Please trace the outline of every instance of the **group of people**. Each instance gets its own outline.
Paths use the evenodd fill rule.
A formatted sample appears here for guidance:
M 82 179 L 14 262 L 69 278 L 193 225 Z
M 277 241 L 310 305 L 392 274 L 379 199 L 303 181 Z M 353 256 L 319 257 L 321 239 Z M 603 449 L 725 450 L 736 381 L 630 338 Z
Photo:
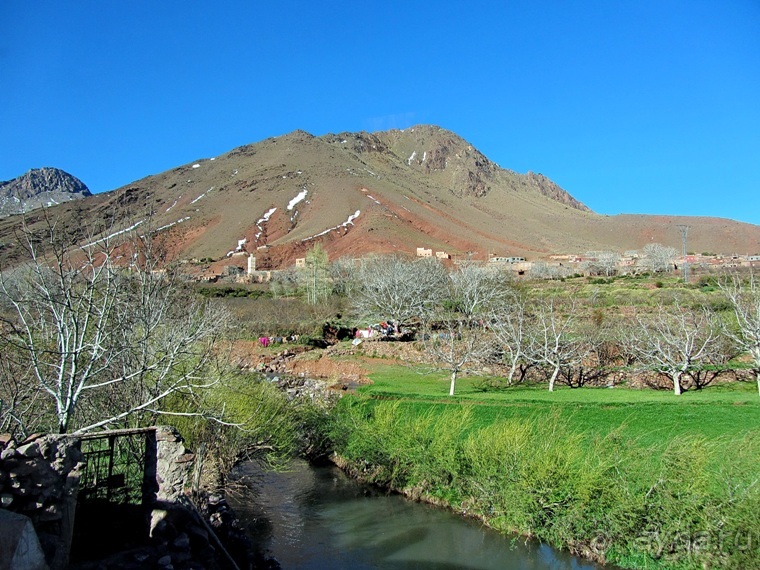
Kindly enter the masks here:
M 284 337 L 280 336 L 263 336 L 258 339 L 260 344 L 265 348 L 271 345 L 276 344 L 286 343 L 297 342 L 299 338 L 299 335 L 289 335 Z
M 383 321 L 383 322 L 371 325 L 366 328 L 357 329 L 354 335 L 355 339 L 365 339 L 372 338 L 376 336 L 389 336 L 397 333 L 398 332 L 396 327 L 392 321 Z

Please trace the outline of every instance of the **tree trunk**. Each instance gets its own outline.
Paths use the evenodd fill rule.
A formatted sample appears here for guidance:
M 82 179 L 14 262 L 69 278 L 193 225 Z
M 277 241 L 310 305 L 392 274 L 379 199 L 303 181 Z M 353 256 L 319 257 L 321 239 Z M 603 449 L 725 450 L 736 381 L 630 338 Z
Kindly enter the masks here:
M 451 374 L 451 382 L 449 396 L 453 396 L 455 391 L 455 387 L 457 375 L 457 371 L 452 371 Z
M 554 387 L 556 379 L 558 376 L 559 370 L 559 366 L 556 366 L 554 370 L 549 382 L 549 391 L 552 392 L 554 391 Z
M 681 395 L 682 393 L 680 381 L 681 372 L 679 371 L 675 373 L 674 373 L 673 377 L 674 389 L 674 394 L 677 395 Z
M 509 372 L 508 377 L 508 385 L 510 385 L 511 386 L 513 382 L 513 378 L 516 371 L 517 366 L 517 362 L 515 360 L 512 365 Z

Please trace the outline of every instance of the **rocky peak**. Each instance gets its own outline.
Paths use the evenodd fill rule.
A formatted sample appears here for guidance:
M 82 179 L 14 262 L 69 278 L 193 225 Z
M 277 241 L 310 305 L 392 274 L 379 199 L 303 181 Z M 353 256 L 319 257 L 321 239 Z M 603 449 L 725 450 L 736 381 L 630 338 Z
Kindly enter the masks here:
M 308 141 L 317 137 L 308 132 L 301 129 L 296 129 L 280 137 L 284 140 L 303 141 Z
M 586 212 L 592 211 L 585 205 L 571 196 L 569 193 L 560 187 L 550 179 L 539 173 L 534 173 L 530 171 L 525 176 L 529 185 L 534 188 L 543 195 L 551 199 L 555 200 L 568 206 Z
M 460 197 L 466 196 L 481 197 L 486 195 L 490 190 L 499 167 L 469 143 L 451 131 L 432 125 L 419 125 L 403 130 L 393 130 L 377 134 L 388 140 L 388 145 L 399 158 L 406 162 L 408 167 L 423 171 L 427 174 L 436 174 L 445 179 L 451 192 Z
M 375 134 L 362 131 L 360 132 L 344 132 L 337 134 L 329 134 L 321 137 L 327 142 L 349 150 L 356 154 L 371 153 L 382 153 L 389 152 L 386 144 Z
M 75 177 L 57 168 L 44 167 L 37 169 L 31 169 L 26 173 L 12 180 L 0 183 L 0 216 L 5 216 L 27 212 L 41 207 L 50 206 L 63 202 L 83 198 L 92 195 L 84 183 Z

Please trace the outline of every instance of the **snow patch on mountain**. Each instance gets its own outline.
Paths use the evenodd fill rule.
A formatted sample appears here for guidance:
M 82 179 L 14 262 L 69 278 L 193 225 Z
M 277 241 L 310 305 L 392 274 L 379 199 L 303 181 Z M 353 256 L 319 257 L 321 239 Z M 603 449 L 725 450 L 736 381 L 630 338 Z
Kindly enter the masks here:
M 308 193 L 308 189 L 304 189 L 300 192 L 288 203 L 287 210 L 290 211 L 299 203 L 305 199 Z
M 349 215 L 348 219 L 343 223 L 333 227 L 327 229 L 319 233 L 306 238 L 302 239 L 302 241 L 308 241 L 316 238 L 338 229 L 342 227 L 346 227 L 349 225 L 354 226 L 354 220 L 360 216 L 360 210 L 356 210 L 354 214 Z
M 214 189 L 214 186 L 210 188 L 205 192 L 200 195 L 192 201 L 191 200 L 190 205 L 194 204 L 203 198 Z

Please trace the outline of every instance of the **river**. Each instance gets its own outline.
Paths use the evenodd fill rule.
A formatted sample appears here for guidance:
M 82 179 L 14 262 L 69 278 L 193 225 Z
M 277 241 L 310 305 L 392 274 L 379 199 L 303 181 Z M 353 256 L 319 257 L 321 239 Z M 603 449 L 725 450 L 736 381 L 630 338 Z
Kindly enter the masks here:
M 386 493 L 348 478 L 335 466 L 313 466 L 301 460 L 294 460 L 287 472 L 262 472 L 252 463 L 243 464 L 236 469 L 234 476 L 250 483 L 227 497 L 261 555 L 276 559 L 283 569 L 410 569 L 589 570 L 603 567 L 546 546 L 515 537 L 507 537 L 485 527 L 477 521 L 464 518 L 444 509 L 408 500 L 398 495 Z

